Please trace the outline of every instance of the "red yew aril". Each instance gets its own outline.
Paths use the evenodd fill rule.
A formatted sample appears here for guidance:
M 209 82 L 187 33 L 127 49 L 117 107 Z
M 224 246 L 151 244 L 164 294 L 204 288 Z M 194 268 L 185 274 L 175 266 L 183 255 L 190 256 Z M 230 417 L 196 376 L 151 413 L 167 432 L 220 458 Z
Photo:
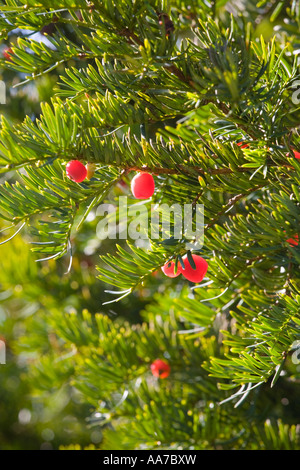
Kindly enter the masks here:
M 174 278 L 178 276 L 181 272 L 181 266 L 178 262 L 177 271 L 175 274 L 175 262 L 173 261 L 167 263 L 161 268 L 164 274 L 169 277 L 172 278 Z
M 241 142 L 237 142 L 238 147 L 239 145 L 243 150 L 243 148 L 247 148 L 250 146 L 248 144 L 244 144 L 244 143 L 242 140 Z
M 78 160 L 74 160 L 69 162 L 66 166 L 66 171 L 68 178 L 77 183 L 79 183 L 83 181 L 87 176 L 87 170 L 85 166 L 79 161 Z
M 181 272 L 184 277 L 189 281 L 197 283 L 202 281 L 206 274 L 208 269 L 208 264 L 205 259 L 198 255 L 193 254 L 192 257 L 196 267 L 197 268 L 193 269 L 188 259 L 187 255 L 185 255 L 182 259 L 184 263 L 185 267 L 185 269 L 181 269 Z
M 12 48 L 6 48 L 3 52 L 3 54 L 2 52 L 4 58 L 7 60 L 12 60 L 11 54 L 12 55 L 13 53 Z
M 151 371 L 154 376 L 163 379 L 168 377 L 170 373 L 171 369 L 169 364 L 164 361 L 160 359 L 156 359 L 151 365 Z
M 294 151 L 294 156 L 296 159 L 300 159 L 300 152 Z
M 298 159 L 300 159 L 300 152 L 293 150 L 292 153 L 293 153 L 295 158 Z M 290 157 L 290 153 L 289 152 L 285 154 L 287 155 L 285 156 Z
M 286 240 L 290 245 L 291 246 L 298 246 L 299 242 L 299 237 L 297 233 L 295 236 Z
M 145 172 L 141 172 L 134 176 L 134 177 L 131 182 L 131 190 L 134 197 L 138 199 L 145 199 L 150 198 L 153 194 L 155 189 L 155 185 L 153 177 L 151 174 Z

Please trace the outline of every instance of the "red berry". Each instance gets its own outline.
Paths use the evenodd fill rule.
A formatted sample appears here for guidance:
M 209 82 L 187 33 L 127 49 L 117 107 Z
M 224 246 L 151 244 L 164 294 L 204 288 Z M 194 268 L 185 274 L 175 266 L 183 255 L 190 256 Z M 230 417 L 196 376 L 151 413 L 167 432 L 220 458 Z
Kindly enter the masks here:
M 293 150 L 294 157 L 297 159 L 300 159 L 300 152 L 295 151 Z M 287 154 L 286 152 L 286 156 L 289 157 L 290 155 L 289 151 Z
M 161 268 L 164 274 L 169 277 L 172 278 L 174 278 L 178 276 L 181 272 L 181 266 L 179 263 L 177 267 L 177 271 L 175 274 L 175 265 L 174 261 L 172 261 L 167 263 Z
M 11 56 L 13 53 L 13 52 L 11 48 L 7 48 L 3 51 L 3 55 L 6 60 L 12 60 Z
M 298 246 L 299 242 L 299 237 L 297 233 L 295 236 L 286 240 L 290 245 L 290 246 L 295 245 L 293 246 Z
M 135 198 L 140 199 L 146 199 L 152 196 L 154 192 L 155 188 L 155 185 L 154 180 L 151 174 L 143 172 L 141 172 L 134 176 L 134 177 L 131 182 L 131 191 Z
M 300 159 L 300 152 L 294 151 L 294 155 L 296 159 Z
M 247 148 L 250 146 L 248 144 L 244 144 L 242 140 L 241 142 L 237 142 L 237 145 L 241 147 L 243 150 L 243 148 Z
M 157 377 L 162 378 L 160 379 L 166 378 L 169 376 L 171 368 L 170 368 L 169 364 L 164 361 L 160 359 L 156 359 L 151 365 L 151 371 L 154 376 Z
M 197 255 L 192 255 L 193 260 L 196 266 L 196 269 L 193 269 L 189 262 L 187 255 L 185 255 L 182 259 L 184 263 L 185 269 L 181 269 L 181 272 L 184 277 L 189 281 L 197 283 L 202 281 L 206 274 L 208 267 L 206 260 L 204 260 L 201 256 Z
M 73 160 L 68 163 L 66 167 L 66 171 L 68 178 L 75 182 L 79 183 L 83 181 L 87 176 L 87 170 L 85 166 L 79 161 L 77 160 Z

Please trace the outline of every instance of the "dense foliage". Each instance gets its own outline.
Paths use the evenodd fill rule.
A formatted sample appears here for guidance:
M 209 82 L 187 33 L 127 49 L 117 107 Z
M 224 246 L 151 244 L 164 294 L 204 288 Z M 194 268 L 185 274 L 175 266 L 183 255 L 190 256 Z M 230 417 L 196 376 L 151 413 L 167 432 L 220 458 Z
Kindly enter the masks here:
M 1 248 L 0 271 L 0 332 L 7 345 L 7 365 L 0 365 L 0 440 L 2 448 L 197 449 L 299 449 L 299 402 L 300 248 L 298 244 L 300 213 L 300 132 L 300 76 L 299 72 L 300 6 L 299 1 L 257 1 L 102 0 L 0 1 L 1 77 L 6 86 L 6 104 L 1 105 L 0 151 Z M 136 201 L 129 188 L 133 175 L 142 170 L 154 175 L 156 193 L 144 203 L 150 215 L 160 204 L 205 205 L 204 247 L 189 239 L 163 234 L 157 239 L 99 239 L 99 204 L 108 202 L 116 211 L 107 213 L 107 222 L 113 215 L 121 226 L 123 218 L 118 203 L 119 196 L 128 196 L 128 205 L 134 211 Z M 160 269 L 170 260 L 180 267 L 185 254 L 200 254 L 209 264 L 204 282 L 193 284 L 181 276 L 169 279 Z M 93 176 L 77 184 L 66 176 L 66 165 L 74 159 L 93 166 Z M 166 360 L 172 370 L 165 380 L 152 376 L 150 364 L 158 358 Z

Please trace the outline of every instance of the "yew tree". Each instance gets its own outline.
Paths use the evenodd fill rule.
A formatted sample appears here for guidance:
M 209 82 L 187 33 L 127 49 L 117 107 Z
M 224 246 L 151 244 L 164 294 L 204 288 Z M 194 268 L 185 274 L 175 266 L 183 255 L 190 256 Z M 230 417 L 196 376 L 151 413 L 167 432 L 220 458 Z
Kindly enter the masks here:
M 299 449 L 299 425 L 300 253 L 299 237 L 300 209 L 300 76 L 299 71 L 300 3 L 295 1 L 131 0 L 11 0 L 0 3 L 1 73 L 6 86 L 7 102 L 1 106 L 0 149 L 0 199 L 2 270 L 0 280 L 3 288 L 5 268 L 11 284 L 19 268 L 36 289 L 22 292 L 23 302 L 30 304 L 44 297 L 48 300 L 26 321 L 22 335 L 14 342 L 15 354 L 28 355 L 27 374 L 42 394 L 65 387 L 78 393 L 85 406 L 87 422 L 101 431 L 101 439 L 92 445 L 102 449 Z M 196 238 L 174 237 L 175 216 L 171 221 L 170 231 L 154 238 L 109 237 L 108 241 L 97 238 L 98 208 L 105 203 L 114 209 L 105 213 L 107 223 L 114 218 L 124 230 L 124 218 L 117 201 L 127 195 L 128 208 L 138 207 L 137 201 L 147 208 L 149 219 L 161 204 L 191 207 L 194 223 L 198 205 L 204 208 L 203 245 Z M 24 250 L 33 249 L 27 269 L 12 256 L 14 243 L 21 235 Z M 75 282 L 82 287 L 70 310 L 59 289 Z M 43 84 L 48 87 L 28 114 L 24 98 Z M 89 273 L 88 277 L 79 273 L 83 256 Z M 21 111 L 8 111 L 17 96 Z M 12 257 L 15 270 L 5 267 Z M 56 269 L 61 281 L 52 281 Z M 133 217 L 127 217 L 125 225 L 132 223 Z

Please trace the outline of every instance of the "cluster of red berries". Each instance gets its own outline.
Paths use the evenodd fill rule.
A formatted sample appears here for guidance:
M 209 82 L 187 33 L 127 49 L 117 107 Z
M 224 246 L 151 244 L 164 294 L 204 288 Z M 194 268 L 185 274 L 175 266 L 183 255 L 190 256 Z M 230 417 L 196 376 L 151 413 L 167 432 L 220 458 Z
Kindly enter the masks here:
M 131 190 L 134 197 L 138 199 L 146 199 L 151 198 L 155 190 L 155 183 L 152 175 L 148 173 L 144 172 L 140 172 L 135 175 L 131 182 Z M 75 182 L 80 183 L 86 179 L 86 178 L 90 179 L 93 174 L 93 164 L 87 164 L 86 166 L 78 160 L 71 160 L 66 166 L 66 173 L 69 179 Z
M 169 277 L 173 278 L 178 276 L 181 274 L 187 279 L 192 282 L 201 282 L 207 272 L 208 266 L 207 262 L 203 258 L 198 255 L 192 255 L 193 260 L 195 264 L 195 269 L 190 264 L 186 255 L 182 258 L 184 266 L 184 269 L 180 264 L 175 274 L 175 264 L 173 261 L 169 263 L 162 267 L 162 271 Z M 155 190 L 155 185 L 154 180 L 151 174 L 144 172 L 140 172 L 135 175 L 131 182 L 131 190 L 133 195 L 138 199 L 144 199 L 148 198 L 152 196 Z
M 208 269 L 208 264 L 205 259 L 198 255 L 192 254 L 195 267 L 192 267 L 186 255 L 182 257 L 184 268 L 179 262 L 175 273 L 175 262 L 171 261 L 167 263 L 161 268 L 164 274 L 172 279 L 182 274 L 188 280 L 192 282 L 198 283 L 202 281 L 206 274 Z M 154 194 L 155 188 L 155 183 L 152 175 L 141 171 L 135 175 L 131 182 L 131 190 L 134 197 L 138 199 L 148 199 Z M 92 177 L 94 170 L 93 166 L 84 166 L 79 160 L 73 160 L 67 164 L 66 171 L 68 177 L 72 180 L 78 183 L 82 182 L 84 179 Z M 171 369 L 169 364 L 161 359 L 157 359 L 151 364 L 150 368 L 153 376 L 163 379 L 169 376 Z M 292 246 L 297 246 L 299 242 L 298 234 L 294 238 L 290 238 L 286 241 Z M 250 146 L 241 142 L 237 143 L 242 149 Z M 294 151 L 295 158 L 300 159 L 300 152 Z
M 197 283 L 202 281 L 208 269 L 208 265 L 205 259 L 198 255 L 191 255 L 195 264 L 195 270 L 190 264 L 187 255 L 182 258 L 184 265 L 184 270 L 179 262 L 175 273 L 175 262 L 173 261 L 167 263 L 161 268 L 164 274 L 173 279 L 181 274 L 187 279 L 192 282 L 196 282 Z M 139 173 L 133 180 L 137 181 L 137 190 L 135 181 L 132 187 L 132 191 L 136 198 L 140 198 L 141 194 L 144 197 L 151 197 L 154 191 L 154 182 L 153 185 L 153 192 L 152 187 L 151 179 L 147 180 L 147 177 L 142 177 Z M 169 364 L 161 359 L 156 359 L 151 365 L 151 370 L 153 375 L 162 379 L 168 377 L 171 369 Z M 291 246 L 298 246 L 299 242 L 299 236 L 296 234 L 295 236 L 286 240 Z M 241 141 L 237 143 L 242 149 L 250 146 Z M 295 158 L 300 159 L 300 152 L 294 151 Z M 143 178 L 145 178 L 145 193 L 143 193 Z M 147 181 L 150 181 L 149 186 L 150 190 L 147 193 Z M 152 175 L 143 174 L 149 177 Z M 141 185 L 139 190 L 139 180 Z
M 192 267 L 188 259 L 187 255 L 183 256 L 182 260 L 184 265 L 184 270 L 180 263 L 178 263 L 176 274 L 175 271 L 175 262 L 173 261 L 167 263 L 161 268 L 164 274 L 169 277 L 172 278 L 179 276 L 181 274 L 189 281 L 197 283 L 202 281 L 206 274 L 208 269 L 208 264 L 205 259 L 198 255 L 193 254 L 192 256 L 195 266 L 195 268 Z

